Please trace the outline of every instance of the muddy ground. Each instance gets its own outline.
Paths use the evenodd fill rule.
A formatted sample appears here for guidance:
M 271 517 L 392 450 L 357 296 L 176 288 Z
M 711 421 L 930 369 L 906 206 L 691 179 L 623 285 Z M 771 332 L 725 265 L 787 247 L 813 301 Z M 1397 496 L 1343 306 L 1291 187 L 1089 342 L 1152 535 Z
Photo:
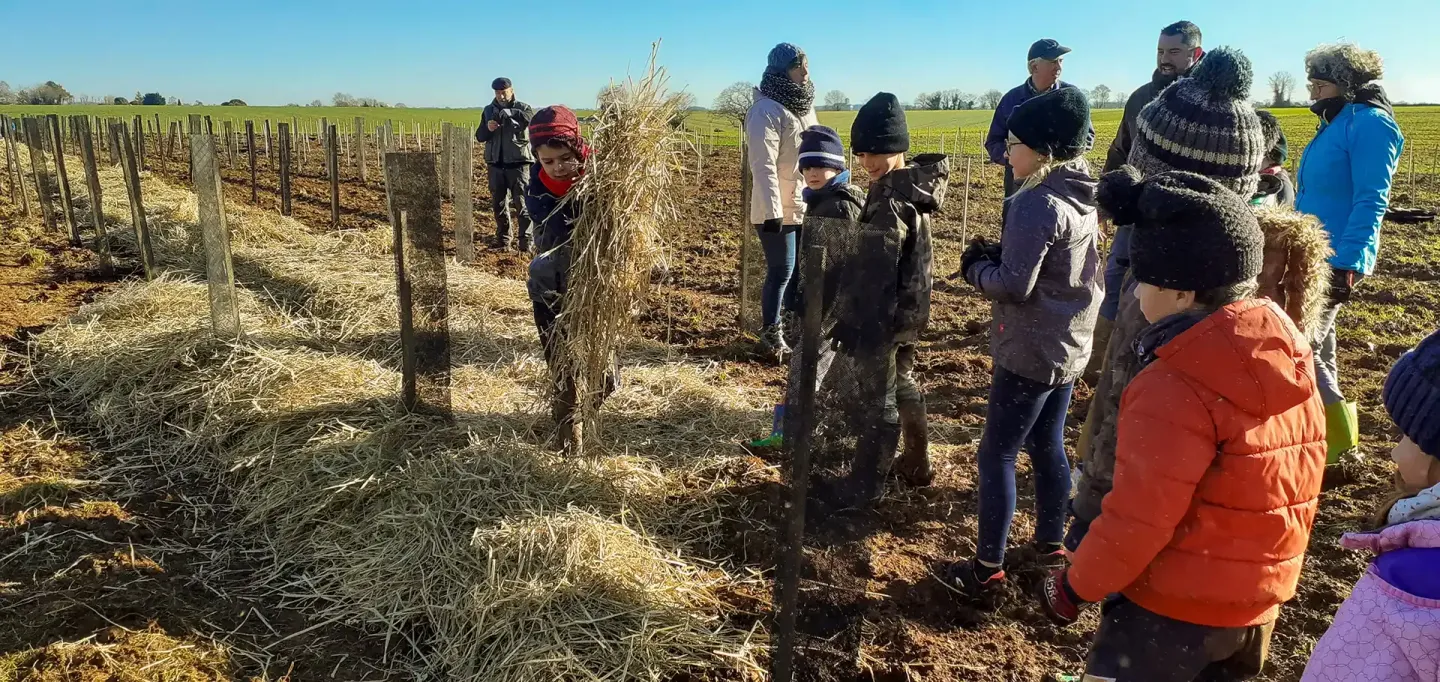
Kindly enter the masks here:
M 7 393 L 0 418 L 0 660 L 0 678 L 42 679 L 117 679 L 125 669 L 143 679 L 163 679 L 154 670 L 175 664 L 186 673 L 169 679 L 224 679 L 289 675 L 294 679 L 377 679 L 384 667 L 375 644 L 359 633 L 329 624 L 292 637 L 314 624 L 258 589 L 268 567 L 263 558 L 234 552 L 219 536 L 226 520 L 207 517 L 193 501 L 217 494 L 213 488 L 178 471 L 173 481 L 134 481 L 108 468 L 107 456 L 88 449 L 80 429 L 24 393 Z M 822 680 L 1042 680 L 1055 673 L 1078 672 L 1095 625 L 1094 614 L 1074 628 L 1056 629 L 1045 620 L 1029 596 L 1042 574 L 1019 549 L 1012 549 L 1009 586 L 983 604 L 960 598 L 934 578 L 949 563 L 972 555 L 976 528 L 975 449 L 983 422 L 991 368 L 987 351 L 989 307 L 964 284 L 944 278 L 957 269 L 966 234 L 998 235 L 1000 175 L 975 161 L 966 229 L 962 229 L 963 169 L 952 175 L 948 204 L 935 221 L 936 281 L 933 314 L 916 369 L 928 400 L 938 477 L 930 490 L 892 489 L 875 515 L 830 525 L 811 540 L 801 628 L 808 633 L 804 678 Z M 1365 558 L 1337 548 L 1338 535 L 1357 526 L 1389 488 L 1392 469 L 1384 455 L 1394 438 L 1378 397 L 1385 373 L 1398 355 L 1440 323 L 1440 226 L 1387 225 L 1379 272 L 1360 287 L 1357 302 L 1341 314 L 1344 387 L 1362 406 L 1363 458 L 1331 473 L 1298 598 L 1283 611 L 1265 680 L 1297 680 L 1311 648 L 1364 566 Z M 658 291 L 643 324 L 645 334 L 679 345 L 697 358 L 721 363 L 733 380 L 782 392 L 784 372 L 755 358 L 735 325 L 740 208 L 738 154 L 723 148 L 705 158 L 705 171 L 681 197 L 682 218 L 669 234 L 673 280 Z M 89 254 L 52 237 L 9 238 L 11 225 L 30 225 L 0 196 L 0 337 L 17 353 L 26 335 L 55 322 L 113 280 L 97 275 Z M 341 230 L 386 229 L 383 188 L 373 165 L 366 185 L 343 169 Z M 295 216 L 313 229 L 329 229 L 329 193 L 314 148 L 296 178 Z M 775 548 L 771 527 L 736 527 L 732 549 L 735 562 L 769 568 Z M 526 261 L 519 253 L 484 250 L 475 266 L 514 279 L 524 276 Z M 1032 483 L 1022 457 L 1019 507 L 1011 544 L 1022 548 L 1029 538 Z M 483 166 L 475 170 L 477 242 L 493 232 Z M 230 202 L 250 202 L 249 172 L 224 170 Z M 259 204 L 278 208 L 275 173 L 261 158 Z M 1089 388 L 1078 386 L 1068 431 L 1073 440 L 1090 397 Z M 735 595 L 746 619 L 763 615 L 763 595 Z M 157 175 L 183 183 L 185 166 L 172 158 Z M 1436 203 L 1435 187 L 1422 197 L 1396 196 L 1396 203 Z M 13 359 L 6 362 L 6 389 L 21 385 Z M 74 657 L 84 655 L 89 677 L 69 675 Z M 87 639 L 91 647 L 75 655 L 66 644 Z M 778 514 L 778 497 L 773 490 L 765 502 Z

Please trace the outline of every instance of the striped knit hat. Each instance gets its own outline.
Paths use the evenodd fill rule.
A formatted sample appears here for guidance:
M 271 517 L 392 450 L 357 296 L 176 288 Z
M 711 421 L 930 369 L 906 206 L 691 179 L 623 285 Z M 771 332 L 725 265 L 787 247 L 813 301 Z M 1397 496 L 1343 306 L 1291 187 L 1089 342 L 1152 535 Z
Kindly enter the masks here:
M 1135 140 L 1128 161 L 1146 176 L 1173 170 L 1187 171 L 1207 177 L 1246 198 L 1253 196 L 1268 148 L 1261 123 L 1248 99 L 1253 79 L 1252 64 L 1240 51 L 1221 47 L 1206 54 L 1188 75 L 1169 86 L 1137 115 Z
M 844 150 L 840 137 L 834 129 L 819 125 L 814 125 L 801 132 L 801 139 L 799 147 L 798 166 L 801 171 L 810 168 L 829 168 L 841 171 L 846 169 Z

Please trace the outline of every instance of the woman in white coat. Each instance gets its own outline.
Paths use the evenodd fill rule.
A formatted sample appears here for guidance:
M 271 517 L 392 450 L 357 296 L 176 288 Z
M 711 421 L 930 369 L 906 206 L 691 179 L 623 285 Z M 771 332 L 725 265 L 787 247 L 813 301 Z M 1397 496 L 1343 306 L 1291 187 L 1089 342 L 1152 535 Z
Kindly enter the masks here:
M 762 318 L 761 351 L 777 359 L 790 349 L 784 337 L 787 321 L 791 332 L 799 331 L 794 312 L 798 306 L 797 287 L 793 285 L 797 277 L 799 231 L 804 217 L 803 182 L 798 166 L 798 150 L 801 132 L 818 122 L 813 107 L 814 87 L 808 76 L 808 62 L 803 51 L 795 45 L 783 43 L 770 50 L 763 78 L 744 122 L 752 180 L 750 218 L 756 228 L 767 263 L 767 273 L 762 292 Z

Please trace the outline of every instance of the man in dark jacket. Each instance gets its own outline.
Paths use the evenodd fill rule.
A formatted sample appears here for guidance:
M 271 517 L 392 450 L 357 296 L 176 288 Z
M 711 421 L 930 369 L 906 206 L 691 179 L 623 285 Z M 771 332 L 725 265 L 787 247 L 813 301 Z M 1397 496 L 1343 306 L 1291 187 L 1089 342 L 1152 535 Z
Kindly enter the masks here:
M 510 79 L 498 78 L 491 83 L 495 93 L 494 101 L 484 108 L 481 124 L 476 133 L 476 140 L 485 144 L 485 161 L 488 168 L 489 190 L 497 228 L 494 247 L 500 249 L 510 248 L 512 205 L 514 210 L 519 251 L 529 252 L 531 244 L 531 221 L 524 202 L 529 167 L 533 160 L 527 129 L 534 112 L 532 106 L 516 100 Z
M 1003 96 L 994 113 L 985 146 L 992 163 L 1005 166 L 1004 192 L 1007 198 L 1014 193 L 1015 187 L 1013 172 L 1005 157 L 1009 133 L 1007 121 L 1017 106 L 1040 94 L 1062 88 L 1074 88 L 1074 85 L 1059 80 L 1063 67 L 1063 57 L 1072 50 L 1055 40 L 1046 38 L 1035 42 L 1030 48 L 1028 54 L 1028 68 L 1030 76 L 1025 83 L 1012 89 Z M 1093 125 L 1089 133 L 1090 143 L 1093 147 L 1094 134 Z
M 1150 82 L 1137 88 L 1129 97 L 1124 108 L 1121 125 L 1108 152 L 1104 172 L 1110 172 L 1126 164 L 1135 134 L 1135 121 L 1141 109 L 1156 98 L 1161 91 L 1180 78 L 1187 75 L 1203 56 L 1202 35 L 1199 27 L 1188 21 L 1179 21 L 1162 29 L 1157 50 L 1157 67 Z

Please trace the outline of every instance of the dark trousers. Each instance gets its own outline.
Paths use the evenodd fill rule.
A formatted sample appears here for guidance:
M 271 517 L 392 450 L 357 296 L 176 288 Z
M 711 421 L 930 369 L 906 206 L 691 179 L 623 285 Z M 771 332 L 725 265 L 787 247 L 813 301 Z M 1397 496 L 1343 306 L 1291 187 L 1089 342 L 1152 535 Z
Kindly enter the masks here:
M 558 318 L 561 308 L 561 298 L 555 297 L 553 304 L 532 300 L 534 319 L 546 362 L 555 383 L 551 406 L 553 419 L 562 432 L 574 422 L 574 412 L 579 398 L 577 386 L 573 375 L 555 370 L 563 338 L 557 325 Z M 597 408 L 618 388 L 619 375 L 618 358 L 612 357 L 601 388 L 589 397 Z
M 1034 381 L 1013 373 L 997 365 L 994 370 L 984 431 L 977 454 L 980 494 L 978 559 L 994 564 L 1003 563 L 1016 502 L 1015 462 L 1023 445 L 1029 451 L 1036 484 L 1036 505 L 1035 542 L 1060 543 L 1065 530 L 1065 509 L 1070 493 L 1070 472 L 1063 441 L 1065 420 L 1074 383 L 1053 386 Z
M 1176 620 L 1148 611 L 1121 595 L 1115 595 L 1102 605 L 1102 623 L 1096 635 L 1086 667 L 1086 681 L 1145 682 L 1219 682 L 1251 679 L 1259 674 L 1267 656 L 1274 624 L 1235 628 L 1210 627 Z
M 512 206 L 519 240 L 528 244 L 531 238 L 531 222 L 524 201 L 525 186 L 528 180 L 529 166 L 525 164 L 519 165 L 488 165 L 488 184 L 491 197 L 491 207 L 495 217 L 497 239 L 505 243 L 511 238 Z
M 766 275 L 761 294 L 762 323 L 766 328 L 778 323 L 781 310 L 797 311 L 798 307 L 799 260 L 797 256 L 797 246 L 800 242 L 801 234 L 799 226 L 784 226 L 780 232 L 768 232 L 757 224 L 756 229 L 767 266 Z

